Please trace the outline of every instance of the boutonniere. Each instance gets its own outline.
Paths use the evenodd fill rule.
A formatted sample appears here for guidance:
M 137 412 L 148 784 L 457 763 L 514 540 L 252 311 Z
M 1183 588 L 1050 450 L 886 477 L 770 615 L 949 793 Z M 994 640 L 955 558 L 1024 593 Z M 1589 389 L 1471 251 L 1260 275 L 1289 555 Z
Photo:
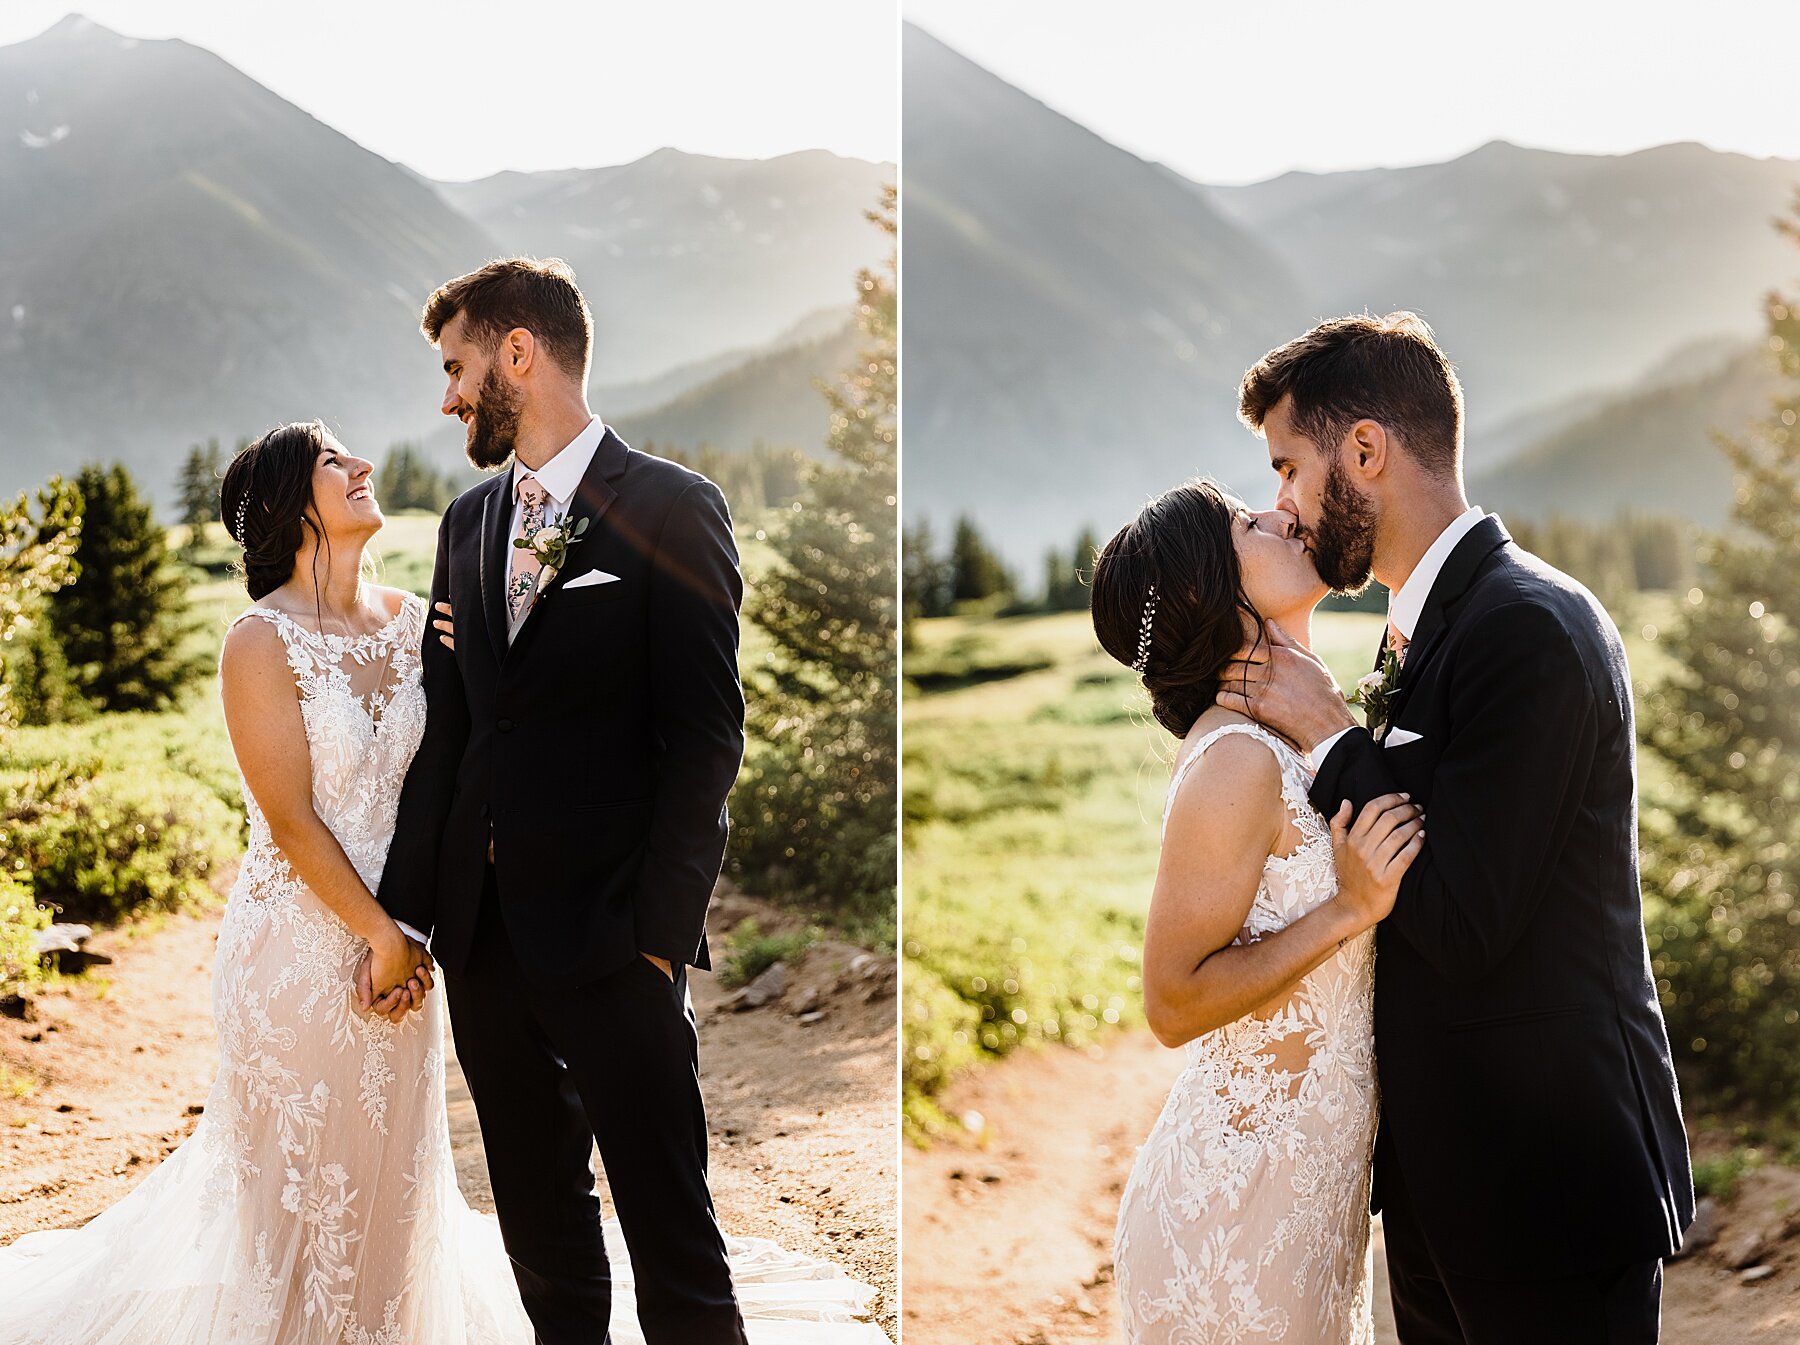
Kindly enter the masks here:
M 517 548 L 531 549 L 542 569 L 535 588 L 540 592 L 552 582 L 559 571 L 566 566 L 569 550 L 581 541 L 590 521 L 584 516 L 572 525 L 565 519 L 542 525 L 526 537 L 514 538 L 513 545 Z
M 1354 689 L 1345 696 L 1346 704 L 1364 709 L 1367 727 L 1377 741 L 1381 740 L 1388 729 L 1392 697 L 1398 692 L 1400 673 L 1400 659 L 1392 648 L 1384 650 L 1378 667 L 1357 682 Z

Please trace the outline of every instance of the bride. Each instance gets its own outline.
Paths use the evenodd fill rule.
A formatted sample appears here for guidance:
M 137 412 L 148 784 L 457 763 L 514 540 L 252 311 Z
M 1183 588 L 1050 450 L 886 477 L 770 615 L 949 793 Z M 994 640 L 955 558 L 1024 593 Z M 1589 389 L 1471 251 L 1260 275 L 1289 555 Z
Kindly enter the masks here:
M 227 631 L 219 671 L 226 722 L 245 787 L 250 845 L 223 915 L 211 990 L 222 1062 L 195 1133 L 126 1197 L 80 1229 L 33 1233 L 0 1250 L 0 1345 L 529 1345 L 534 1338 L 495 1219 L 469 1209 L 457 1188 L 445 1106 L 444 1013 L 429 954 L 375 902 L 404 778 L 425 726 L 420 662 L 427 610 L 416 596 L 363 582 L 364 549 L 383 524 L 367 463 L 314 422 L 276 428 L 237 455 L 221 490 L 227 527 L 242 546 L 250 605 Z M 754 1345 L 884 1345 L 886 1337 L 863 1313 L 873 1292 L 830 1265 L 756 1239 L 729 1239 L 730 1265 Z M 619 1227 L 609 1221 L 615 1300 L 612 1341 L 639 1341 Z M 390 1016 L 360 1008 L 359 976 Z
M 1253 513 L 1209 482 L 1195 480 L 1155 499 L 1101 551 L 1093 576 L 1092 619 L 1102 648 L 1141 675 L 1159 723 L 1181 740 L 1165 805 L 1162 850 L 1146 928 L 1143 969 L 1146 1017 L 1165 1046 L 1186 1046 L 1187 1062 L 1129 1176 L 1116 1228 L 1115 1267 L 1127 1340 L 1137 1345 L 1268 1339 L 1295 1345 L 1369 1345 L 1373 1338 L 1369 1236 L 1369 1177 L 1377 1111 L 1373 1037 L 1373 928 L 1392 907 L 1401 877 L 1423 845 L 1423 815 L 1401 794 L 1374 800 L 1353 820 L 1348 802 L 1328 823 L 1307 802 L 1312 765 L 1294 745 L 1214 701 L 1229 666 L 1272 620 L 1307 645 L 1313 609 L 1327 591 L 1285 512 Z

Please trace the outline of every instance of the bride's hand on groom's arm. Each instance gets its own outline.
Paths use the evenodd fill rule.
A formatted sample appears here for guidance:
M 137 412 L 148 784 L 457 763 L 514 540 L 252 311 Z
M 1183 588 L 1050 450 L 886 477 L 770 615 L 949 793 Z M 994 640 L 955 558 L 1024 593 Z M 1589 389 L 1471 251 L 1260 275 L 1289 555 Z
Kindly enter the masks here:
M 1275 622 L 1265 622 L 1266 639 L 1246 646 L 1221 673 L 1217 704 L 1248 716 L 1281 734 L 1307 752 L 1342 730 L 1358 725 L 1327 665 L 1315 653 L 1292 640 Z
M 1344 800 L 1330 823 L 1338 888 L 1336 901 L 1354 916 L 1360 930 L 1375 926 L 1392 911 L 1402 877 L 1420 852 L 1425 838 L 1423 810 L 1402 792 L 1371 799 L 1355 817 L 1350 800 Z
M 433 619 L 432 625 L 440 633 L 438 638 L 446 648 L 454 651 L 454 626 L 452 606 L 447 600 L 434 604 L 434 610 L 442 615 Z

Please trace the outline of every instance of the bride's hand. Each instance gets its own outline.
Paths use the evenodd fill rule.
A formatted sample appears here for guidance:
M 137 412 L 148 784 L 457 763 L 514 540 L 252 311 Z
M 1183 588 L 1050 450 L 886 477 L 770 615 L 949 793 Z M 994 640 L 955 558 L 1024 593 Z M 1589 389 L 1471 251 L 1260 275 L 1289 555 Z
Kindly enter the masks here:
M 356 999 L 364 1012 L 377 1014 L 397 1023 L 410 1011 L 422 1006 L 426 994 L 434 988 L 433 959 L 424 947 L 404 934 L 396 924 L 378 946 L 372 944 L 359 963 L 356 975 Z
M 1423 811 L 1404 794 L 1386 794 L 1367 803 L 1351 825 L 1352 805 L 1347 798 L 1330 822 L 1338 885 L 1337 900 L 1357 917 L 1360 929 L 1370 928 L 1391 913 L 1402 877 L 1421 850 L 1425 836 Z
M 433 619 L 433 627 L 440 632 L 439 639 L 446 648 L 455 651 L 454 638 L 453 613 L 451 604 L 446 601 L 434 604 L 434 610 L 443 614 L 443 619 Z

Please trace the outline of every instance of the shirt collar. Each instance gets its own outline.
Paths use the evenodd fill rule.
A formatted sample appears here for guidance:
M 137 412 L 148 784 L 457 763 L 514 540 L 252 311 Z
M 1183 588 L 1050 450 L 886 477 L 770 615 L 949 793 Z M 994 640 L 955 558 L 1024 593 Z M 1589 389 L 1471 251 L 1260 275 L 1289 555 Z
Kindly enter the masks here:
M 1406 640 L 1412 639 L 1430 593 L 1443 566 L 1457 545 L 1486 515 L 1480 506 L 1472 506 L 1448 525 L 1427 550 L 1400 589 L 1391 594 L 1388 619 Z
M 512 473 L 512 488 L 515 499 L 519 481 L 526 475 L 534 475 L 560 509 L 565 509 L 584 476 L 604 435 L 606 427 L 600 417 L 594 416 L 576 437 L 561 449 L 541 468 L 533 472 L 515 458 Z

